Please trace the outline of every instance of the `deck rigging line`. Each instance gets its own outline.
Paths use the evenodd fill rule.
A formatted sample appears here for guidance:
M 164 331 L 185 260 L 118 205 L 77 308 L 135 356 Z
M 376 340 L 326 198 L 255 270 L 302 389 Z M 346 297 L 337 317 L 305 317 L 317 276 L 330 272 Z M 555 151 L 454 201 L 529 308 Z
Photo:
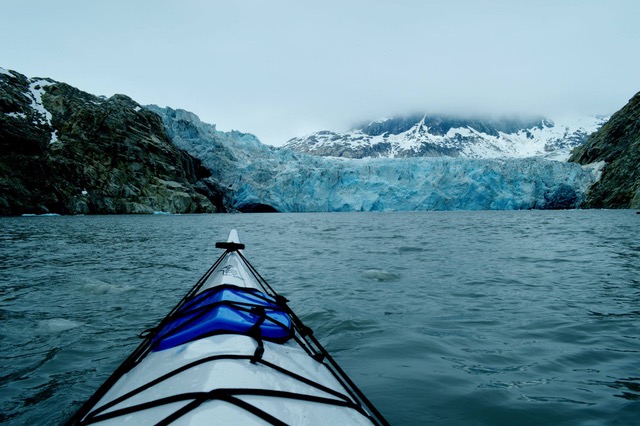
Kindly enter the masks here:
M 387 421 L 313 335 L 313 331 L 303 323 L 287 304 L 288 300 L 276 292 L 243 255 L 244 243 L 224 242 L 215 245 L 225 251 L 170 312 L 157 326 L 140 334 L 143 341 L 69 420 L 66 425 L 87 425 L 167 404 L 185 403 L 157 424 L 169 424 L 197 408 L 206 401 L 221 400 L 251 413 L 272 425 L 284 425 L 285 423 L 240 398 L 248 395 L 291 399 L 351 408 L 368 418 L 374 425 L 389 425 Z M 209 333 L 196 335 L 190 341 L 221 333 L 245 335 L 257 341 L 254 354 L 238 355 L 219 355 L 206 357 L 182 366 L 138 387 L 99 407 L 94 407 L 119 379 L 133 368 L 165 338 L 172 336 L 188 327 L 209 311 L 223 306 L 259 317 L 246 332 L 227 330 L 214 330 Z M 177 394 L 118 409 L 114 408 L 123 402 L 192 368 L 220 360 L 259 364 L 326 394 L 321 396 L 266 389 L 219 388 L 208 391 Z M 287 325 L 268 316 L 267 310 L 274 310 L 271 304 L 287 314 L 292 321 L 290 334 L 280 342 L 293 338 L 305 352 L 317 362 L 322 363 L 348 394 L 344 394 L 263 359 L 264 347 L 262 334 L 261 325 L 268 321 L 287 330 Z M 182 309 L 206 292 L 215 290 L 217 286 L 198 294 L 202 287 L 230 253 L 236 253 L 268 298 L 260 297 L 257 303 L 221 301 Z M 244 289 L 254 295 L 261 292 Z

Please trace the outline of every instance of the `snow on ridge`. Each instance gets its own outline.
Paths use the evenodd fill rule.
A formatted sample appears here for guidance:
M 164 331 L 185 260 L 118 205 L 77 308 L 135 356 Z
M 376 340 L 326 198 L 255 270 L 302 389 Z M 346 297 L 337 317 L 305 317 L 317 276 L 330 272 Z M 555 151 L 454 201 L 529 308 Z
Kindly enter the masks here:
M 572 148 L 583 142 L 586 137 L 603 125 L 607 118 L 595 116 L 566 116 L 554 121 L 546 119 L 527 128 L 523 128 L 509 132 L 496 130 L 497 134 L 488 134 L 469 125 L 449 128 L 443 136 L 426 124 L 427 115 L 423 117 L 408 130 L 395 134 L 388 131 L 376 136 L 369 135 L 361 129 L 354 129 L 344 133 L 322 131 L 291 139 L 284 147 L 312 154 L 321 152 L 324 156 L 340 155 L 353 149 L 353 154 L 363 153 L 370 158 L 376 157 L 400 157 L 430 155 L 439 155 L 459 156 L 471 158 L 517 158 L 540 157 L 563 161 L 567 159 Z M 370 123 L 383 123 L 387 120 L 380 119 Z M 487 122 L 491 129 L 491 122 Z
M 386 116 L 369 122 L 368 125 L 376 124 L 380 123 L 384 123 L 388 121 L 393 119 L 393 117 L 391 116 Z
M 29 96 L 31 100 L 31 108 L 36 112 L 35 116 L 40 118 L 34 118 L 34 123 L 51 127 L 52 114 L 45 108 L 42 99 L 42 97 L 45 92 L 44 88 L 56 83 L 51 80 L 38 78 L 33 78 L 29 80 Z M 49 145 L 59 141 L 56 129 L 52 130 Z
M 42 100 L 42 96 L 45 92 L 44 88 L 51 85 L 55 84 L 54 80 L 39 78 L 29 78 L 29 87 L 28 92 L 25 93 L 29 98 L 31 102 L 30 107 L 36 112 L 34 122 L 36 124 L 52 126 L 51 125 L 52 114 L 44 107 Z M 15 77 L 13 71 L 0 67 L 0 74 Z M 25 113 L 10 113 L 13 118 L 26 118 Z
M 51 125 L 52 114 L 44 107 L 42 100 L 42 96 L 44 92 L 44 87 L 54 84 L 52 82 L 42 79 L 31 79 L 29 87 L 31 102 L 31 107 L 40 117 L 39 124 L 46 124 Z
M 45 108 L 42 99 L 45 87 L 55 84 L 53 80 L 49 79 L 35 78 L 31 78 L 29 81 L 29 87 L 25 94 L 30 99 L 30 108 L 35 112 L 34 116 L 33 123 L 37 125 L 46 125 L 51 127 L 52 114 Z M 6 113 L 9 117 L 23 119 L 23 120 L 27 119 L 27 115 L 23 112 L 12 112 Z M 2 67 L 0 67 L 0 75 L 5 75 L 15 77 L 15 72 Z M 51 134 L 50 144 L 54 143 L 58 141 L 58 135 L 54 129 Z

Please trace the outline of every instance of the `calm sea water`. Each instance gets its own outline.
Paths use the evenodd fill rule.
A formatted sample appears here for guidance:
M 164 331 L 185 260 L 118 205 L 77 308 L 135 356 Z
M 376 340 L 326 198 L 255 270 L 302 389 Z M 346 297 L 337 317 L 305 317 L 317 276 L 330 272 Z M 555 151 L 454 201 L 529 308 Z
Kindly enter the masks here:
M 541 425 L 623 425 L 640 423 L 640 215 L 628 211 L 362 213 L 160 216 L 33 217 L 0 219 L 0 421 L 9 424 L 61 424 L 99 385 L 139 342 L 137 333 L 156 324 L 208 268 L 219 254 L 212 244 L 236 227 L 247 246 L 246 255 L 277 291 L 292 299 L 290 304 L 392 424 L 400 425 Z

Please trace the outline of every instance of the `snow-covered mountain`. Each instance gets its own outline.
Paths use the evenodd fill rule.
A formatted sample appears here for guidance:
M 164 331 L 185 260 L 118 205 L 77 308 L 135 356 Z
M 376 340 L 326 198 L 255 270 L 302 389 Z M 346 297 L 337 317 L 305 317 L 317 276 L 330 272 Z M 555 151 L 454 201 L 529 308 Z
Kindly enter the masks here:
M 249 211 L 311 212 L 328 211 L 389 211 L 481 209 L 538 209 L 575 208 L 580 204 L 586 191 L 595 180 L 596 174 L 589 167 L 538 158 L 513 159 L 423 158 L 395 158 L 359 159 L 329 158 L 296 153 L 288 149 L 278 149 L 261 144 L 253 135 L 236 132 L 220 132 L 213 125 L 204 123 L 194 114 L 181 110 L 147 106 L 162 117 L 167 132 L 176 145 L 198 158 L 210 169 L 216 186 L 223 188 L 226 194 L 225 205 L 232 210 Z
M 322 131 L 289 140 L 284 147 L 298 152 L 324 156 L 354 158 L 394 158 L 447 156 L 470 158 L 515 158 L 540 157 L 563 161 L 567 159 L 572 149 L 582 144 L 591 133 L 597 130 L 606 122 L 607 118 L 594 116 L 568 117 L 553 121 L 545 118 L 539 118 L 527 120 L 517 119 L 488 120 L 438 115 L 416 115 L 405 117 L 386 118 L 362 125 L 343 133 Z

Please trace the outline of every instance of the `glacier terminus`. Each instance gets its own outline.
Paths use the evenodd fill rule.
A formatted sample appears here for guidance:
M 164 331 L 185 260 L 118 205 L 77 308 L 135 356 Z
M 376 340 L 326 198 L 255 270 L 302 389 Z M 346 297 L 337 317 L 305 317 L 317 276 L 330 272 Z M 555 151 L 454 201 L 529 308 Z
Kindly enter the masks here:
M 484 158 L 442 155 L 434 157 L 384 158 L 341 158 L 312 155 L 264 145 L 253 135 L 235 131 L 227 132 L 220 131 L 213 125 L 202 122 L 196 115 L 187 111 L 150 105 L 146 107 L 159 114 L 169 135 L 175 144 L 201 160 L 212 172 L 211 183 L 225 190 L 226 196 L 225 204 L 235 211 L 324 212 L 357 211 L 470 210 L 529 209 L 567 209 L 579 207 L 587 190 L 598 179 L 598 167 L 581 165 L 538 157 L 512 158 Z

